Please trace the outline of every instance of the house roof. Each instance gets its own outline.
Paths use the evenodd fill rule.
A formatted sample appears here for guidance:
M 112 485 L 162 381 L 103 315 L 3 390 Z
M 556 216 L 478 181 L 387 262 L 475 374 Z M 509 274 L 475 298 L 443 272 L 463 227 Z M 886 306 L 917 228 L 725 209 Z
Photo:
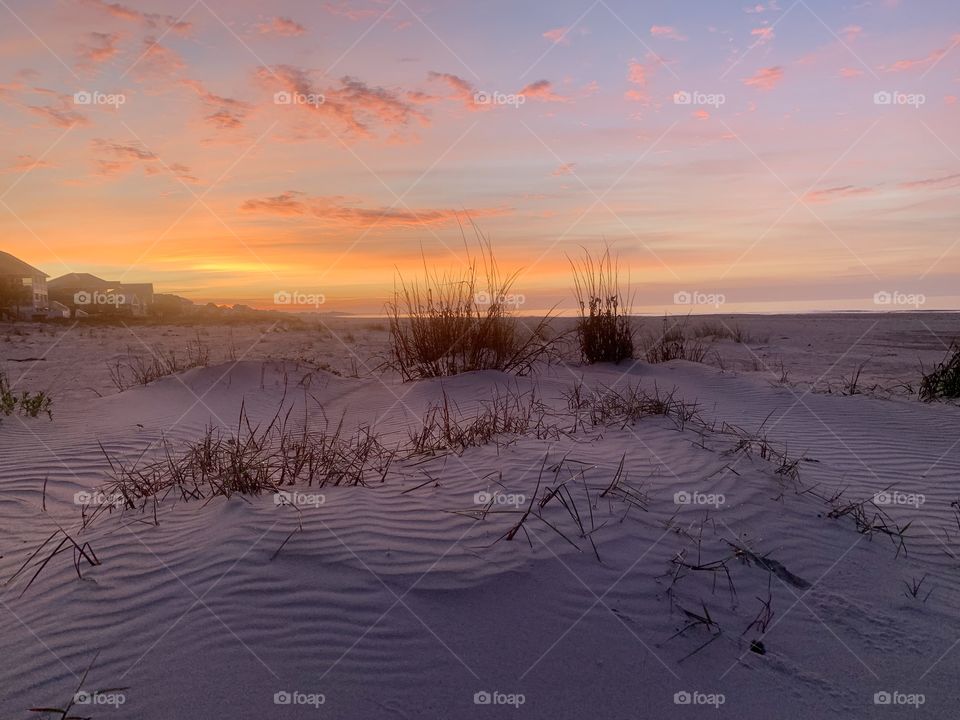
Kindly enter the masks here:
M 45 277 L 49 277 L 47 274 L 6 252 L 0 251 L 0 275 L 16 275 L 24 277 L 38 275 Z
M 111 283 L 98 277 L 88 273 L 71 273 L 48 281 L 48 288 L 53 289 L 98 288 L 106 288 L 112 285 Z

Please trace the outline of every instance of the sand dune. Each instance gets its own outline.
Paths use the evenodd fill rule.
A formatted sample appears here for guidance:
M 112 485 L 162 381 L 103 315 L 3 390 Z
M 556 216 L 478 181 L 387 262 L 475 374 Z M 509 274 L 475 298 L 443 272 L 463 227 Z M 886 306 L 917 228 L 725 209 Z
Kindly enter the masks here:
M 960 408 L 899 397 L 827 394 L 813 385 L 779 385 L 769 375 L 678 361 L 650 367 L 544 367 L 528 378 L 485 372 L 407 384 L 388 379 L 342 377 L 295 362 L 259 357 L 194 369 L 126 392 L 74 393 L 58 404 L 52 421 L 8 419 L 0 429 L 0 577 L 8 579 L 59 524 L 91 545 L 102 564 L 76 573 L 69 552 L 55 558 L 23 595 L 29 573 L 4 586 L 0 622 L 4 659 L 0 671 L 3 717 L 30 717 L 30 707 L 63 705 L 98 650 L 85 689 L 124 687 L 122 705 L 83 708 L 93 717 L 326 717 L 330 718 L 597 717 L 877 718 L 874 692 L 923 693 L 924 702 L 911 717 L 948 717 L 955 709 L 957 573 L 956 479 L 960 476 Z M 100 445 L 114 458 L 149 458 L 200 436 L 208 425 L 235 428 L 242 404 L 252 421 L 266 423 L 283 407 L 296 426 L 369 425 L 389 444 L 405 444 L 429 405 L 446 396 L 466 418 L 497 390 L 538 394 L 561 431 L 540 440 L 529 434 L 449 454 L 397 461 L 384 482 L 364 487 L 294 488 L 321 500 L 294 509 L 271 496 L 160 503 L 158 517 L 119 509 L 81 530 L 75 493 L 99 487 L 110 471 Z M 701 420 L 682 426 L 665 417 L 573 430 L 564 395 L 579 380 L 594 388 L 655 387 L 698 407 Z M 834 518 L 823 499 L 842 489 L 851 502 L 896 492 L 887 512 L 907 533 L 903 548 L 884 533 L 862 533 L 849 516 Z M 721 430 L 724 421 L 761 436 L 799 460 L 797 480 L 777 473 L 778 463 L 734 450 L 736 437 Z M 511 541 L 499 539 L 516 523 L 536 491 L 564 483 L 597 551 L 558 501 L 549 504 Z M 622 459 L 645 510 L 604 493 Z M 516 498 L 483 516 L 475 495 L 488 492 Z M 763 635 L 756 624 L 768 595 L 773 614 Z M 907 597 L 904 584 L 925 576 L 921 598 Z M 709 613 L 711 626 L 694 625 L 695 616 Z M 764 654 L 751 651 L 751 642 L 762 635 Z M 694 504 L 677 503 L 678 492 L 695 497 Z

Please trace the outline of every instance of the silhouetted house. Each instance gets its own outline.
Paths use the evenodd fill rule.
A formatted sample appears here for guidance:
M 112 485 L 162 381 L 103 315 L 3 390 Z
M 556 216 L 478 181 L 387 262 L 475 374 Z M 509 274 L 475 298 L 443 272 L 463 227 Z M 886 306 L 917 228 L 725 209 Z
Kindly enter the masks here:
M 47 281 L 48 275 L 13 256 L 0 250 L 0 310 L 21 317 L 30 317 L 46 314 L 49 304 L 48 285 Z
M 155 299 L 153 285 L 148 283 L 124 283 L 117 281 L 108 281 L 88 273 L 71 273 L 49 281 L 48 285 L 51 298 L 69 307 L 75 316 L 79 310 L 87 314 L 113 313 L 140 317 L 147 316 Z

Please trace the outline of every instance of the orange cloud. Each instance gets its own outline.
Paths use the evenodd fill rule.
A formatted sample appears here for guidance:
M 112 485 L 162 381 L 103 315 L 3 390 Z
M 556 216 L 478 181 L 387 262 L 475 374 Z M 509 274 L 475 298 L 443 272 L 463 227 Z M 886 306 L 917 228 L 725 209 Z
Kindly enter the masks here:
M 92 32 L 87 34 L 88 42 L 78 45 L 78 66 L 82 68 L 95 66 L 112 58 L 120 52 L 117 43 L 120 39 L 120 35 L 115 33 Z
M 405 229 L 429 226 L 440 226 L 455 223 L 465 215 L 471 219 L 505 215 L 509 211 L 501 208 L 487 208 L 458 210 L 444 209 L 416 209 L 385 207 L 365 208 L 347 203 L 347 199 L 339 196 L 329 197 L 310 197 L 300 191 L 287 191 L 278 196 L 245 201 L 241 206 L 242 211 L 260 214 L 286 217 L 307 216 L 315 217 L 330 224 L 345 228 L 365 230 L 377 227 L 384 229 Z
M 253 106 L 245 102 L 235 99 L 218 95 L 209 91 L 198 81 L 188 79 L 183 81 L 183 85 L 193 90 L 199 97 L 210 114 L 204 118 L 207 123 L 220 130 L 229 129 L 236 129 L 242 127 L 248 115 L 253 110 Z
M 553 176 L 565 176 L 574 174 L 576 163 L 561 163 L 552 173 Z
M 841 77 L 850 79 L 864 75 L 863 71 L 855 68 L 844 67 L 840 69 L 839 73 Z
M 776 66 L 775 67 L 763 68 L 751 77 L 743 80 L 743 84 L 766 91 L 770 91 L 779 84 L 783 77 L 784 73 L 782 67 Z
M 72 96 L 59 94 L 37 88 L 35 92 L 55 96 L 56 104 L 47 106 L 29 105 L 25 106 L 28 111 L 44 119 L 56 127 L 63 128 L 90 126 L 89 118 L 76 111 Z
M 138 145 L 112 142 L 100 138 L 92 140 L 91 145 L 96 156 L 96 162 L 98 170 L 97 174 L 103 176 L 111 176 L 125 173 L 139 164 L 156 162 L 160 160 L 156 154 Z
M 173 78 L 186 68 L 186 64 L 176 52 L 162 45 L 152 37 L 146 37 L 143 43 L 143 49 L 133 69 L 136 78 L 142 82 L 164 80 Z
M 101 177 L 108 178 L 126 174 L 140 166 L 143 170 L 145 176 L 152 176 L 170 174 L 186 183 L 199 184 L 198 178 L 193 175 L 189 167 L 181 163 L 164 164 L 156 153 L 136 143 L 122 143 L 97 138 L 91 141 L 91 147 L 95 155 L 96 175 Z
M 142 12 L 119 3 L 108 3 L 103 0 L 85 0 L 86 4 L 97 8 L 118 19 L 142 23 L 152 30 L 161 29 L 169 29 L 185 35 L 192 29 L 192 24 L 170 15 L 166 15 Z
M 59 166 L 49 161 L 35 159 L 32 155 L 26 154 L 17 156 L 12 164 L 5 169 L 0 170 L 0 173 L 21 173 L 41 169 L 51 169 Z

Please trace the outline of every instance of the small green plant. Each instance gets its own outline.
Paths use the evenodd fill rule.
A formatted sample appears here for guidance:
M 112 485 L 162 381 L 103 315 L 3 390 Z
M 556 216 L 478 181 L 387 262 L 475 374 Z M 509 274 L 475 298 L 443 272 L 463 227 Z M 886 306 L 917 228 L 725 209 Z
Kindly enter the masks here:
M 5 373 L 0 370 L 0 415 L 10 416 L 16 413 L 27 417 L 36 418 L 45 413 L 52 420 L 52 398 L 45 390 L 34 393 L 27 391 L 22 391 L 18 394 L 13 390 Z
M 570 260 L 574 278 L 574 290 L 579 307 L 579 316 L 576 327 L 577 336 L 582 357 L 585 363 L 611 362 L 617 364 L 634 356 L 634 331 L 631 324 L 629 296 L 625 298 L 621 290 L 618 264 L 612 257 L 608 246 L 599 258 L 595 258 L 585 249 L 583 259 L 578 262 Z
M 930 401 L 940 398 L 960 398 L 960 343 L 954 341 L 944 360 L 939 363 L 929 374 L 924 374 L 920 385 L 919 396 L 922 401 Z

